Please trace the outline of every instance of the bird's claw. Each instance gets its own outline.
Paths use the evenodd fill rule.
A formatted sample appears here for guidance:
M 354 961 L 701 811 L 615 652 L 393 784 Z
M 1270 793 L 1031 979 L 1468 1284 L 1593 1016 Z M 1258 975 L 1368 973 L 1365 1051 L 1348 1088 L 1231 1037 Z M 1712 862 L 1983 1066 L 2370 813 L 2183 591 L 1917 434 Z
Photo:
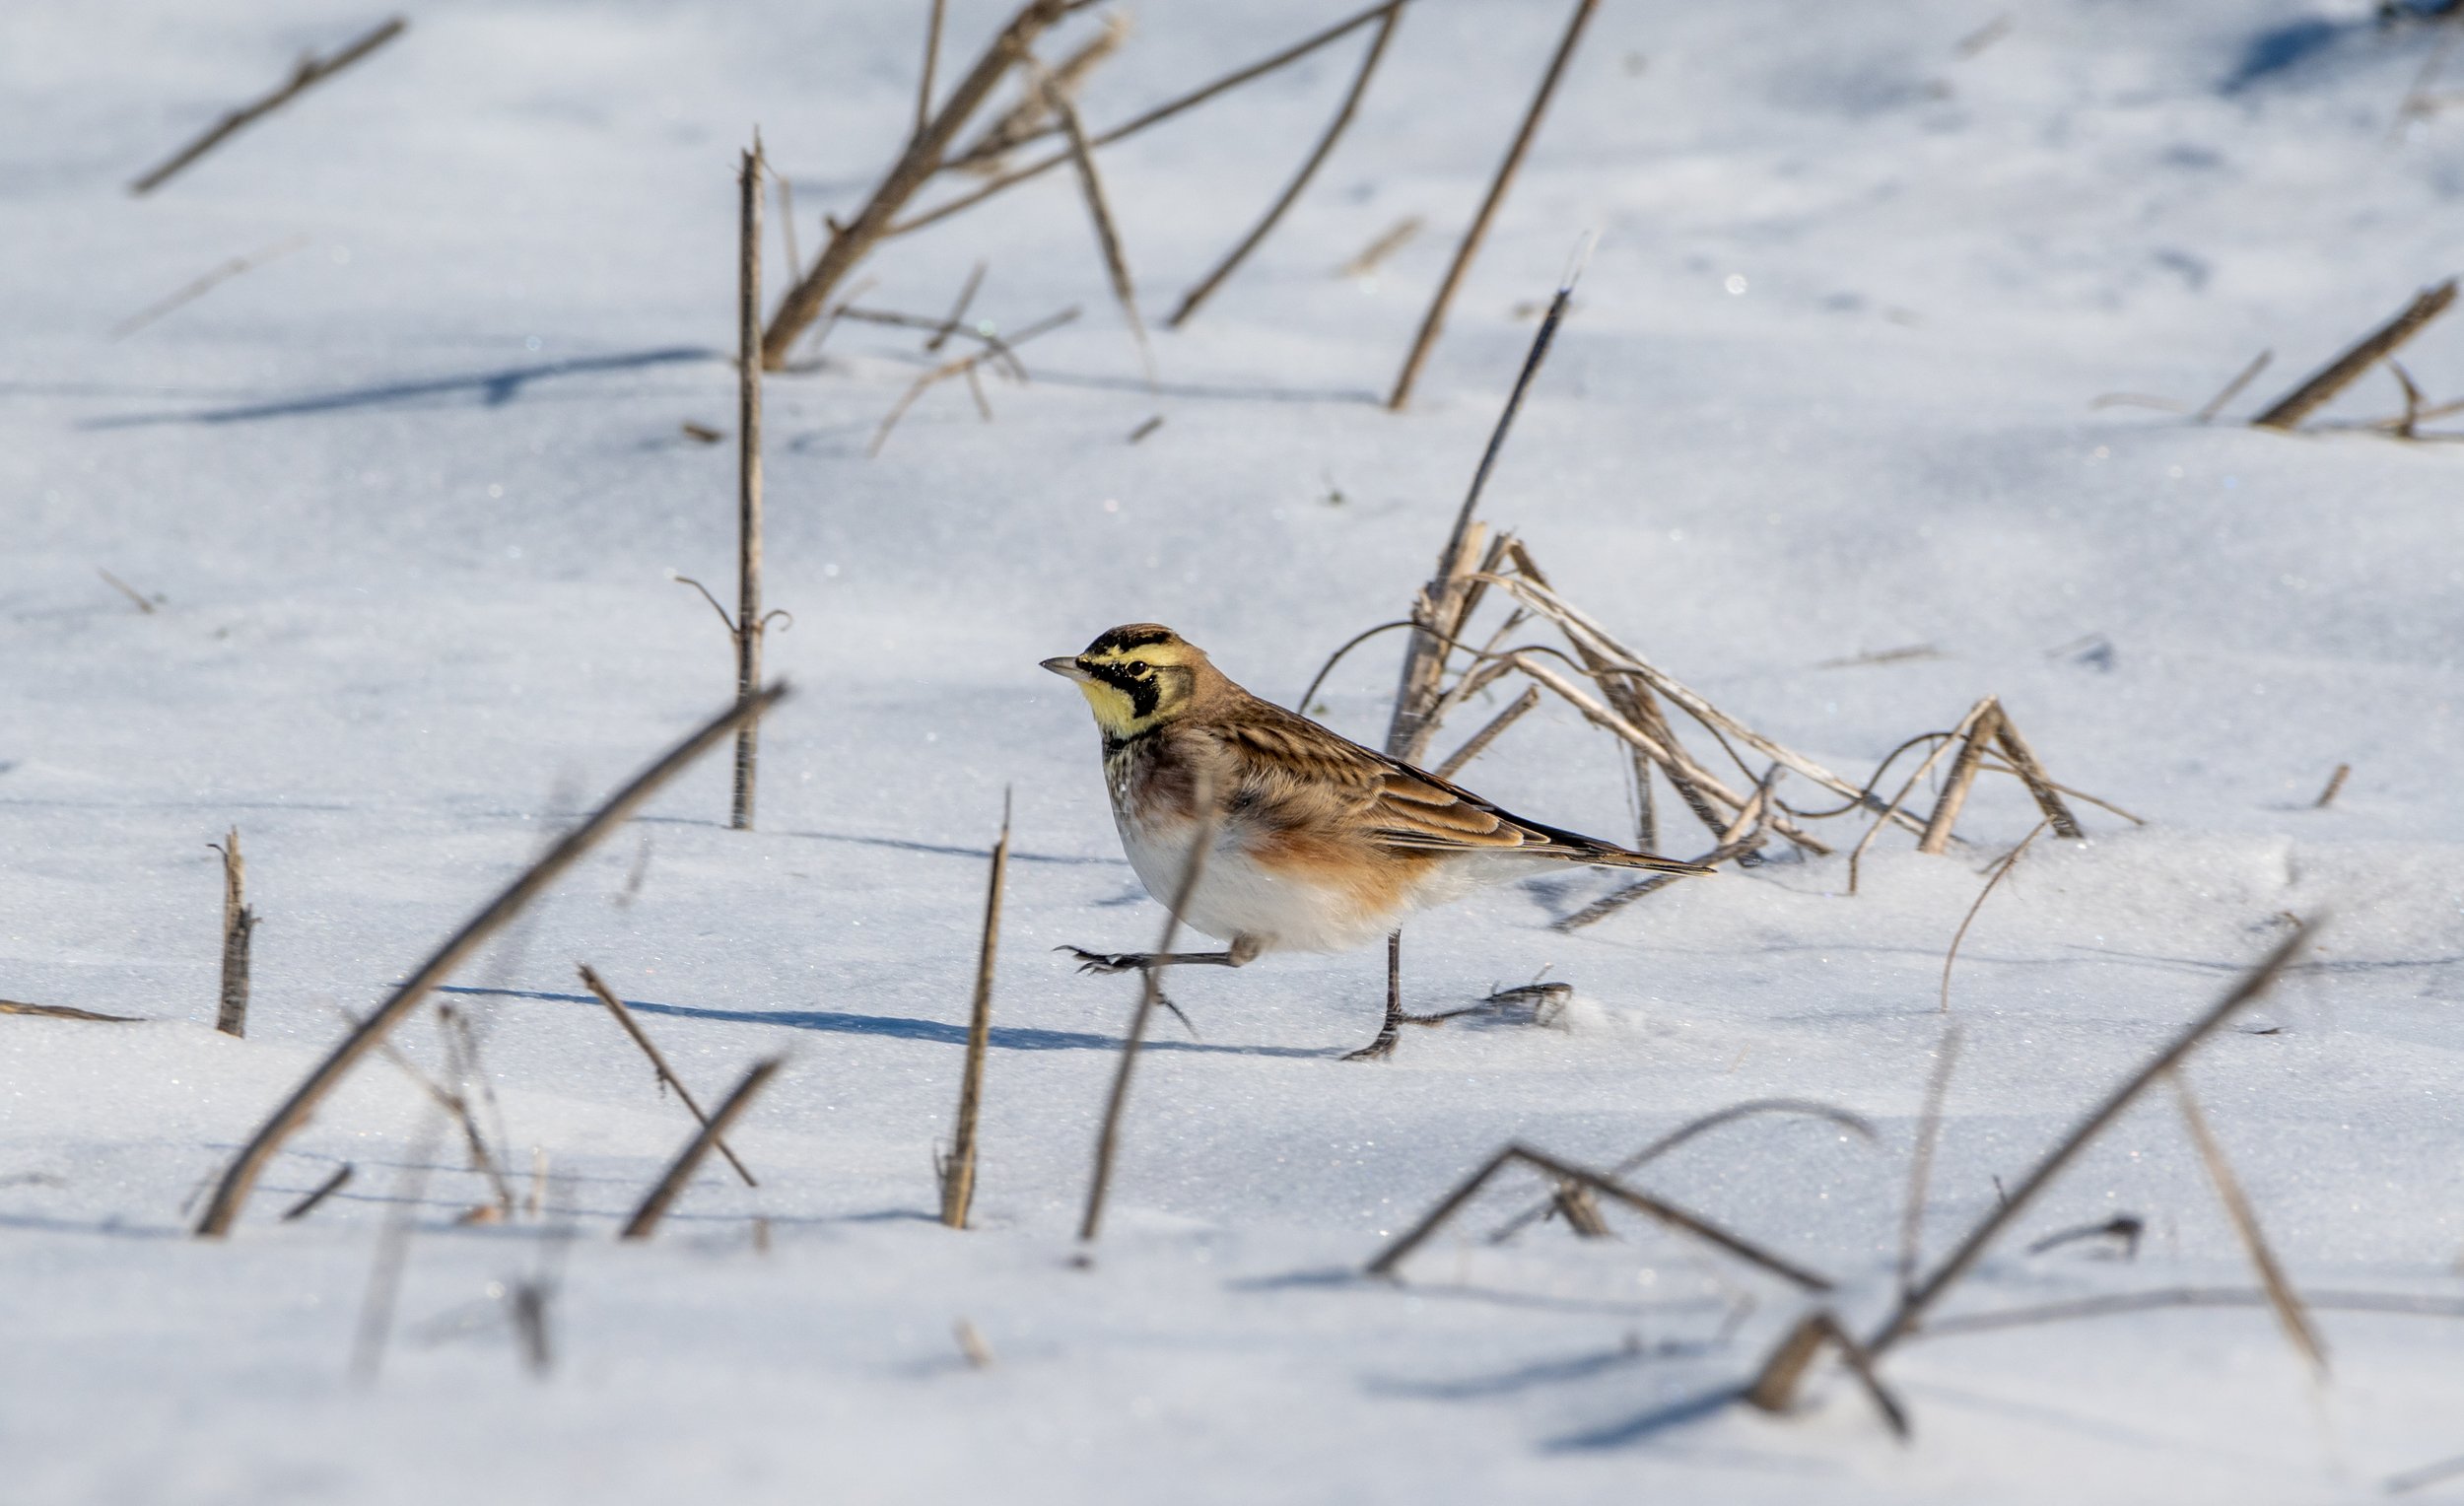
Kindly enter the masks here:
M 1141 965 L 1133 954 L 1100 953 L 1073 946 L 1063 946 L 1055 949 L 1068 953 L 1078 960 L 1080 974 L 1111 975 L 1134 971 Z

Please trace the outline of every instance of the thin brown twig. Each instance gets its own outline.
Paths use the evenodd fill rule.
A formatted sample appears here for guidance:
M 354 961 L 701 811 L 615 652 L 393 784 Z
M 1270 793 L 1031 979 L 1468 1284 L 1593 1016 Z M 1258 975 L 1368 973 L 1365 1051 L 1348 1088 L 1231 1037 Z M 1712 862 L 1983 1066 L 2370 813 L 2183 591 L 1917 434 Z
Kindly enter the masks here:
M 97 572 L 101 579 L 130 599 L 142 614 L 153 615 L 157 610 L 156 604 L 123 581 L 105 569 L 97 566 Z
M 1206 276 L 1192 288 L 1166 321 L 1168 328 L 1180 328 L 1269 234 L 1304 191 L 1350 123 L 1403 14 L 1400 8 L 1387 11 L 1373 35 L 1352 82 L 1335 114 L 1296 173 L 1259 222 Z
M 989 349 L 952 360 L 930 370 L 917 378 L 886 415 L 867 445 L 867 457 L 877 456 L 901 418 L 932 385 L 950 376 L 962 375 L 992 356 L 993 352 Z M 1081 310 L 1072 307 L 1010 337 L 1006 347 L 1012 349 L 1037 336 L 1074 320 Z
M 2310 413 L 2328 402 L 2379 361 L 2393 354 L 2455 302 L 2458 280 L 2451 277 L 2431 288 L 2424 290 L 2400 312 L 2355 344 L 2289 394 L 2250 421 L 2250 426 L 2285 431 L 2294 430 Z
M 195 1230 L 200 1237 L 224 1237 L 237 1220 L 265 1165 L 347 1073 L 472 953 L 675 776 L 734 731 L 740 722 L 763 715 L 789 693 L 784 681 L 741 700 L 696 729 L 633 779 L 526 869 L 433 953 L 389 998 L 329 1054 L 254 1133 L 227 1169 Z
M 630 1241 L 650 1238 L 711 1148 L 718 1143 L 783 1064 L 783 1058 L 773 1057 L 756 1062 L 678 1155 L 628 1221 L 618 1237 Z
M 144 195 L 208 153 L 240 129 L 281 106 L 308 88 L 359 61 L 403 33 L 408 23 L 398 16 L 384 22 L 328 57 L 303 56 L 284 85 L 251 103 L 231 110 L 201 136 L 129 185 L 131 195 Z
M 2339 763 L 2327 784 L 2313 804 L 2313 808 L 2322 809 L 2330 805 L 2344 787 L 2352 771 L 2351 763 Z
M 989 269 L 989 261 L 977 260 L 947 317 L 924 342 L 923 349 L 927 354 L 937 353 L 951 334 L 961 330 L 964 318 Z
M 1537 707 L 1540 699 L 1538 687 L 1526 686 L 1524 693 L 1469 738 L 1432 772 L 1441 780 L 1449 780 L 1489 746 L 1517 720 Z
M 577 964 L 580 981 L 610 1013 L 652 1065 L 657 1079 L 672 1089 L 699 1125 L 707 1128 L 712 1121 L 616 992 L 587 964 Z M 715 1143 L 717 1148 L 748 1188 L 758 1186 L 758 1182 L 722 1138 Z
M 2204 1115 L 2181 1067 L 2168 1071 L 2185 1127 L 2268 1297 L 2269 1303 L 2287 1337 L 2320 1381 L 2329 1374 L 2325 1347 L 2300 1299 L 2267 1241 L 2252 1203 Z
M 758 130 L 740 165 L 738 300 L 739 371 L 738 603 L 733 637 L 736 653 L 736 694 L 739 700 L 753 696 L 762 680 L 762 650 L 767 619 L 762 606 L 763 551 L 761 229 L 766 162 Z M 737 724 L 733 753 L 730 828 L 751 831 L 755 821 L 759 736 L 759 719 L 746 719 Z
M 994 968 L 1011 827 L 1009 794 L 1005 789 L 1002 826 L 991 859 L 965 1061 L 953 1141 L 942 1182 L 941 1222 L 954 1229 L 966 1229 L 975 1186 L 980 1109 L 990 1031 Z
M 1437 339 L 1453 298 L 1477 251 L 1535 137 L 1542 117 L 1600 0 L 1576 0 L 1574 10 L 1506 156 L 1495 172 L 1484 197 L 1433 298 L 1387 402 L 1390 411 L 1400 411 L 1406 405 L 1421 369 Z
M 141 1022 L 142 1017 L 126 1016 L 91 1011 L 71 1006 L 31 1003 L 17 1000 L 0 999 L 0 1015 L 22 1015 L 98 1022 Z
M 2204 424 L 2212 422 L 2229 402 L 2263 372 L 2272 361 L 2273 353 L 2272 348 L 2262 351 L 2213 397 L 2193 415 L 2194 422 Z
M 345 1162 L 324 1181 L 280 1215 L 281 1221 L 297 1221 L 306 1217 L 331 1196 L 349 1183 L 355 1172 L 354 1163 Z
M 2049 822 L 2041 821 L 1997 863 L 1977 897 L 1966 913 L 1948 949 L 1941 979 L 1939 1012 L 1948 1014 L 1951 969 L 1965 935 L 1985 901 L 2039 835 L 2049 828 Z
M 948 162 L 948 168 L 981 173 L 997 172 L 1003 157 L 1022 142 L 1047 134 L 1045 127 L 1054 114 L 1044 90 L 1030 87 L 1017 102 Z M 1130 23 L 1126 11 L 1107 16 L 1103 31 L 1051 70 L 1054 86 L 1073 101 L 1089 75 L 1127 40 Z
M 115 324 L 108 333 L 108 340 L 118 341 L 208 293 L 226 281 L 276 260 L 312 243 L 308 236 L 301 234 L 245 254 L 233 257 L 167 297 Z
M 2043 1324 L 2176 1308 L 2268 1307 L 2271 1301 L 2264 1289 L 2228 1287 L 2175 1287 L 2090 1296 L 2013 1308 L 1959 1314 L 1930 1321 L 1910 1338 L 1935 1339 Z M 2397 1293 L 2327 1291 L 2305 1292 L 2306 1305 L 2313 1310 L 2464 1319 L 2464 1298 Z
M 913 137 L 921 138 L 928 126 L 931 115 L 931 98 L 934 87 L 946 11 L 946 0 L 929 0 L 929 8 L 924 52 L 918 90 Z
M 1154 363 L 1122 243 L 1088 141 L 1074 103 L 1049 73 L 1037 68 L 1035 81 L 1062 126 L 1112 292 L 1133 336 L 1148 384 L 1156 382 Z

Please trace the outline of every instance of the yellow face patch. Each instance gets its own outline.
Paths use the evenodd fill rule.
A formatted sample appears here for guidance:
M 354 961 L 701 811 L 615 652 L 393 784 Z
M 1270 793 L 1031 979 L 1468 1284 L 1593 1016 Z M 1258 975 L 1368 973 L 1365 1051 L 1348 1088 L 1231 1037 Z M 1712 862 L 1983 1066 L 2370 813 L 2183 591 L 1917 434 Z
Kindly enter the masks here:
M 1076 681 L 1104 733 L 1115 738 L 1134 737 L 1173 718 L 1187 702 L 1194 677 L 1192 668 L 1201 657 L 1197 650 L 1157 624 L 1135 624 L 1110 631 L 1076 656 L 1045 660 L 1043 666 Z

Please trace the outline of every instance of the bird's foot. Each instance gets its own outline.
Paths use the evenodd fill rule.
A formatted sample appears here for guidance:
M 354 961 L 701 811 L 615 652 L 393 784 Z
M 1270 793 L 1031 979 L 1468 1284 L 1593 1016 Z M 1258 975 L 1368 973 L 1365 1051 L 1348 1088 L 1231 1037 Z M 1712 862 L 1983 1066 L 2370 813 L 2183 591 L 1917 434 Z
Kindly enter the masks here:
M 1397 1020 L 1391 1019 L 1385 1023 L 1376 1039 L 1367 1046 L 1346 1054 L 1341 1060 L 1349 1061 L 1378 1061 L 1391 1057 L 1395 1049 L 1397 1040 Z
M 1063 946 L 1055 949 L 1070 954 L 1078 960 L 1081 974 L 1111 975 L 1135 971 L 1147 965 L 1150 959 L 1147 954 L 1119 953 L 1101 953 L 1074 946 Z

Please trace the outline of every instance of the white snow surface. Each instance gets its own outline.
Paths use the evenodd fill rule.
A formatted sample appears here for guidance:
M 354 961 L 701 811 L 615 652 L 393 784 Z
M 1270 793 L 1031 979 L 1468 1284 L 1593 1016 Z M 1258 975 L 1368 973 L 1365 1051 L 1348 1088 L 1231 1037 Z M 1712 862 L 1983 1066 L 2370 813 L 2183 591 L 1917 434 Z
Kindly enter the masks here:
M 1843 856 L 1688 881 L 1572 936 L 1547 927 L 1619 880 L 1573 870 L 1423 918 L 1404 936 L 1412 1008 L 1450 1008 L 1549 968 L 1572 1028 L 1412 1030 L 1385 1064 L 1355 1065 L 1382 995 L 1382 955 L 1281 956 L 1170 980 L 1198 1039 L 1164 1020 L 1132 1085 L 1113 1202 L 1091 1265 L 1074 1264 L 1090 1149 L 1137 980 L 1081 978 L 1051 949 L 1150 945 L 1163 917 L 1122 860 L 1083 705 L 1035 663 L 1123 621 L 1161 620 L 1275 700 L 1339 642 L 1400 612 L 1425 575 L 1533 328 L 1579 233 L 1601 234 L 1483 513 L 1518 531 L 1561 589 L 1694 687 L 1772 735 L 1859 778 L 1901 740 L 1998 693 L 2056 777 L 2149 818 L 2091 810 L 2088 842 L 2038 841 L 1976 918 L 1952 978 L 1963 1035 L 1926 1212 L 1929 1259 L 2299 916 L 2334 913 L 2314 954 L 2188 1073 L 2294 1284 L 2310 1292 L 2464 1299 L 2464 469 L 2353 427 L 2401 409 L 2379 371 L 2294 438 L 2089 400 L 2115 389 L 2196 404 L 2263 348 L 2240 418 L 2457 268 L 2464 121 L 2397 103 L 2439 42 L 2356 1 L 1604 7 L 1402 416 L 1379 400 L 1562 26 L 1563 6 L 1416 0 L 1347 138 L 1264 251 L 1181 331 L 1154 330 L 1155 389 L 1113 307 L 1065 172 L 895 244 L 863 268 L 865 304 L 938 314 L 980 258 L 977 315 L 1012 330 L 1072 303 L 1078 322 L 1028 347 L 989 425 L 955 384 L 864 446 L 932 357 L 911 333 L 850 323 L 817 369 L 767 383 L 769 666 L 797 687 L 763 731 L 759 831 L 728 831 L 721 753 L 676 782 L 454 983 L 484 1045 L 482 1116 L 526 1194 L 541 1156 L 546 1208 L 492 1227 L 455 1220 L 488 1198 L 400 1071 L 374 1059 L 274 1162 L 235 1237 L 187 1238 L 183 1202 L 337 1039 L 540 847 L 732 692 L 728 646 L 671 569 L 728 594 L 733 427 L 733 168 L 758 125 L 800 218 L 852 211 L 909 128 L 924 5 L 424 0 L 406 35 L 138 199 L 123 185 L 224 110 L 380 14 L 308 0 L 14 0 L 0 16 L 0 996 L 145 1017 L 115 1026 L 0 1014 L 0 1497 L 12 1501 L 2235 1501 L 2380 1499 L 2387 1481 L 2464 1454 L 2464 1324 L 2321 1306 L 2317 1380 L 2258 1307 L 2165 1311 L 1916 1339 L 1882 1368 L 1915 1422 L 1905 1445 L 1834 1367 L 1773 1417 L 1728 1402 L 1807 1300 L 1705 1247 L 1621 1213 L 1603 1241 L 1482 1242 L 1536 1188 L 1488 1194 L 1398 1282 L 1362 1266 L 1509 1138 L 1604 1166 L 1700 1113 L 1771 1096 L 1864 1116 L 1876 1139 L 1761 1116 L 1689 1142 L 1636 1182 L 1838 1281 L 1858 1333 L 1887 1311 L 1946 949 L 1986 868 L 2036 816 L 2006 780 L 1943 858 L 1884 837 L 1850 898 Z M 1944 1316 L 2252 1278 L 2170 1096 L 2156 1092 L 2072 1168 L 1946 1302 Z M 1321 129 L 1358 41 L 1108 150 L 1102 161 L 1151 324 L 1247 226 Z M 1088 91 L 1098 126 L 1304 34 L 1336 13 L 1289 0 L 1144 8 Z M 759 1057 L 788 1063 L 732 1142 L 762 1181 L 713 1162 L 656 1238 L 620 1246 L 615 1229 L 692 1128 L 575 980 L 610 978 L 706 1101 Z M 1535 819 L 1622 838 L 1621 754 L 1552 704 L 1463 778 Z M 985 872 L 1005 790 L 1015 792 L 975 1229 L 935 1223 L 935 1146 L 953 1125 Z M 206 844 L 240 827 L 260 919 L 244 1041 L 213 1031 L 220 860 Z M 1391 635 L 1340 669 L 1324 696 L 1333 724 L 1373 737 L 1394 680 Z M 390 1218 L 412 1221 L 381 1372 L 347 1377 Z M 107 331 L 225 257 L 309 239 L 124 340 Z M 2464 315 L 2433 325 L 2401 358 L 2425 393 L 2464 391 Z M 552 1368 L 520 1362 L 507 1292 L 551 1280 Z M 2027 1253 L 2052 1231 L 2136 1213 L 2135 1261 L 2084 1242 Z M 998 25 L 992 0 L 952 4 L 945 82 Z M 1399 219 L 1429 227 L 1372 278 L 1334 270 Z M 352 1183 L 308 1218 L 276 1216 L 339 1164 Z M 1709 845 L 1664 792 L 1669 847 Z M 1859 652 L 1930 644 L 1938 655 L 1843 668 Z M 444 1070 L 429 1017 L 400 1034 Z

